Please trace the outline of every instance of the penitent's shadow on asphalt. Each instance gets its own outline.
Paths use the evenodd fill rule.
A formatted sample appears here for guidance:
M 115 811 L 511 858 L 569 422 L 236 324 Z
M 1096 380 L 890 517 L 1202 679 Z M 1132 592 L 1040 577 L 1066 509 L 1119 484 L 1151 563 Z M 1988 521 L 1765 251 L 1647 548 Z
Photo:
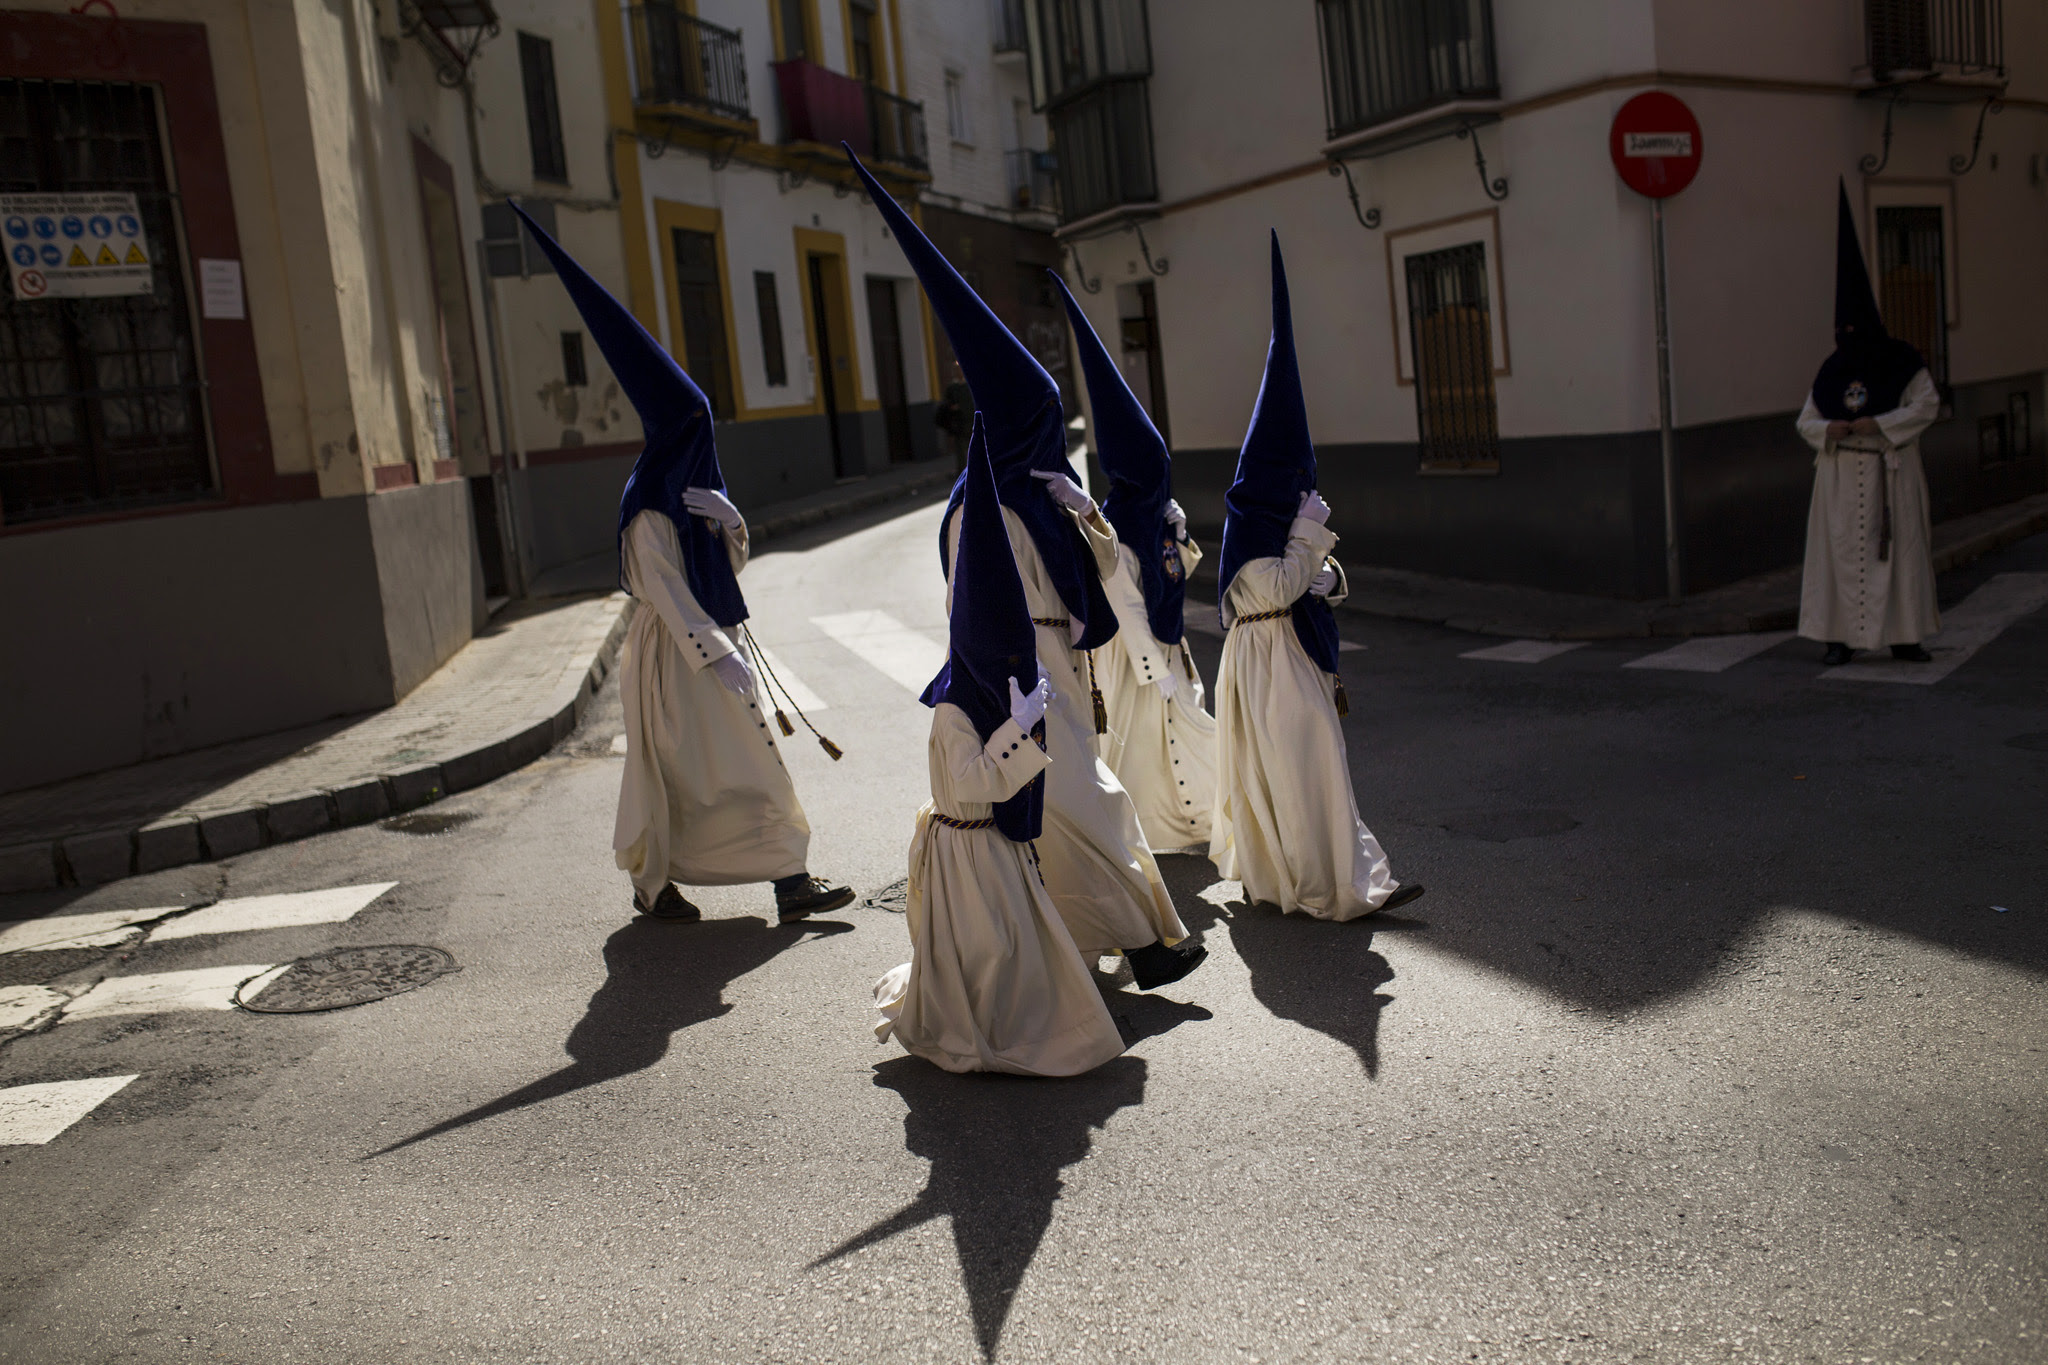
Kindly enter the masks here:
M 1242 898 L 1219 904 L 1201 894 L 1219 881 L 1209 860 L 1194 855 L 1161 855 L 1157 862 L 1184 923 L 1193 934 L 1205 935 L 1219 923 L 1226 924 L 1232 949 L 1248 969 L 1254 996 L 1273 1014 L 1334 1038 L 1356 1052 L 1369 1079 L 1378 1077 L 1378 1039 L 1382 1012 L 1395 998 L 1379 989 L 1395 978 L 1388 960 L 1372 947 L 1376 928 L 1422 926 L 1409 919 L 1381 922 L 1376 916 L 1338 924 L 1301 914 L 1285 915 L 1272 905 L 1245 903 Z M 1199 989 L 1200 971 L 1188 981 Z
M 919 1058 L 903 1057 L 876 1065 L 874 1085 L 897 1092 L 908 1108 L 904 1121 L 906 1149 L 931 1163 L 925 1188 L 902 1209 L 813 1261 L 813 1270 L 941 1217 L 949 1219 L 978 1342 L 986 1360 L 994 1357 L 1018 1288 L 1048 1227 L 1063 1187 L 1060 1171 L 1088 1156 L 1094 1134 L 1120 1109 L 1142 1103 L 1147 1074 L 1145 1060 L 1124 1055 L 1078 1078 L 1042 1079 L 996 1074 L 952 1075 Z
M 461 1128 L 649 1068 L 666 1056 L 673 1034 L 726 1013 L 732 1008 L 723 998 L 724 987 L 809 938 L 851 932 L 852 924 L 814 920 L 771 926 L 758 917 L 712 919 L 690 924 L 665 923 L 638 915 L 608 938 L 603 952 L 608 974 L 564 1044 L 571 1063 L 521 1088 L 442 1121 L 371 1154 L 381 1156 Z

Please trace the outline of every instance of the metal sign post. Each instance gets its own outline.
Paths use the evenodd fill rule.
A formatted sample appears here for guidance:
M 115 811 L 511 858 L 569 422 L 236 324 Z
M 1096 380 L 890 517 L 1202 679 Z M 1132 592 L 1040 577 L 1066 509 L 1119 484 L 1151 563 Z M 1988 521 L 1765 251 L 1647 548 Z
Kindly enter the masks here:
M 1667 599 L 1674 604 L 1682 599 L 1678 486 L 1675 452 L 1668 310 L 1668 274 L 1662 201 L 1690 184 L 1699 169 L 1702 139 L 1698 122 L 1684 102 L 1662 91 L 1648 91 L 1631 98 L 1617 111 L 1610 132 L 1610 156 L 1623 183 L 1651 200 L 1653 281 L 1660 445 L 1664 501 Z

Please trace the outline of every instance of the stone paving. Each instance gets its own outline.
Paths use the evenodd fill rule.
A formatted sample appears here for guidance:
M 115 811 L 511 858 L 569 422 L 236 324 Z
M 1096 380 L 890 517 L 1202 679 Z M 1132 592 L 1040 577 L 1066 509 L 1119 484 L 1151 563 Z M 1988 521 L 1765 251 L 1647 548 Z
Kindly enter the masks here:
M 491 779 L 543 753 L 571 729 L 584 701 L 603 678 L 623 636 L 628 598 L 617 594 L 515 602 L 408 697 L 383 710 L 0 796 L 0 891 L 38 889 L 63 882 L 86 884 L 235 852 L 379 817 Z

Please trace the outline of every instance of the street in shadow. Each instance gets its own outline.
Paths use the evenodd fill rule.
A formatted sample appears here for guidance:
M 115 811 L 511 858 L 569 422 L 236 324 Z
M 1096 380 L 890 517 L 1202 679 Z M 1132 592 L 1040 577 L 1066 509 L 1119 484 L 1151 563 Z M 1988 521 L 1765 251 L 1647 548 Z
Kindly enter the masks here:
M 638 916 L 609 937 L 603 952 L 608 974 L 563 1046 L 573 1062 L 529 1084 L 398 1141 L 371 1155 L 381 1156 L 461 1128 L 649 1068 L 665 1057 L 673 1034 L 726 1013 L 733 1007 L 723 999 L 723 988 L 811 937 L 851 932 L 852 924 L 814 920 L 772 927 L 755 917 L 715 919 L 693 924 L 672 924 Z
M 907 1206 L 813 1261 L 813 1270 L 944 1216 L 949 1219 L 976 1333 L 984 1359 L 993 1359 L 1019 1286 L 1048 1227 L 1063 1187 L 1060 1171 L 1088 1156 L 1094 1130 L 1104 1127 L 1117 1110 L 1142 1103 L 1147 1076 L 1146 1061 L 1125 1055 L 1079 1078 L 1042 1079 L 996 1074 L 954 1075 L 908 1055 L 877 1065 L 873 1084 L 897 1092 L 908 1108 L 904 1121 L 906 1150 L 931 1162 L 926 1186 Z

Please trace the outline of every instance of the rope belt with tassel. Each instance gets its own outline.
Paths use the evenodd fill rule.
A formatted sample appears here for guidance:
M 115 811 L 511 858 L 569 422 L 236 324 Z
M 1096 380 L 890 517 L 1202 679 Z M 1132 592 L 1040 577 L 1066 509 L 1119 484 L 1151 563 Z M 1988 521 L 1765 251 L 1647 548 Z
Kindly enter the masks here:
M 1106 705 L 1096 677 L 1094 651 L 1086 651 L 1095 730 L 1098 735 L 1107 734 Z M 1071 618 L 1034 618 L 1032 623 L 1036 626 L 1063 631 L 1071 630 Z
M 1292 607 L 1283 609 L 1241 616 L 1232 621 L 1232 628 L 1242 625 L 1257 622 L 1275 620 L 1292 615 Z M 1337 714 L 1340 719 L 1349 715 L 1348 698 L 1343 682 L 1337 674 L 1331 673 L 1334 689 L 1334 702 Z
M 995 821 L 993 816 L 971 821 L 953 818 L 934 811 L 932 818 L 941 824 L 953 829 L 966 830 L 974 830 L 994 827 Z
M 774 702 L 773 692 L 780 691 L 782 698 L 817 739 L 825 753 L 836 762 L 843 757 L 843 750 L 828 738 L 822 735 L 808 719 L 774 671 L 762 649 L 746 624 L 742 622 L 738 627 L 755 662 L 759 664 L 765 679 L 772 683 L 772 689 L 766 689 L 779 727 L 785 737 L 793 736 L 794 729 L 780 705 Z

